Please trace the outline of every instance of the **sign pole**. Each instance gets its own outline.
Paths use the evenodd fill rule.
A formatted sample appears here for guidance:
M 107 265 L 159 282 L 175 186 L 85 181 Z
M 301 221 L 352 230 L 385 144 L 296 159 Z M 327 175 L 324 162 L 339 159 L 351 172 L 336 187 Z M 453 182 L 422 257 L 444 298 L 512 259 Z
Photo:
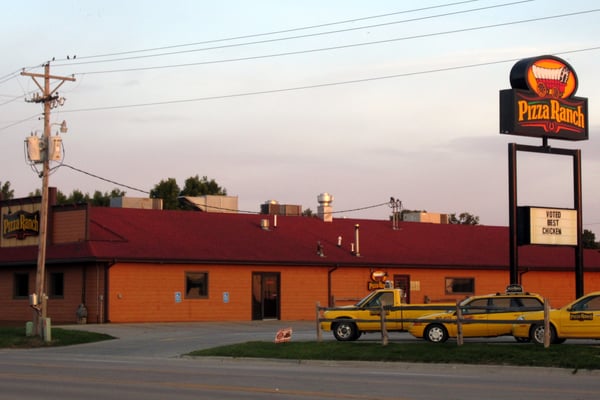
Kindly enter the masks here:
M 509 261 L 509 280 L 510 284 L 519 284 L 518 267 L 518 262 L 517 219 L 517 150 L 516 152 L 517 145 L 514 143 L 509 143 L 508 146 L 509 172 Z

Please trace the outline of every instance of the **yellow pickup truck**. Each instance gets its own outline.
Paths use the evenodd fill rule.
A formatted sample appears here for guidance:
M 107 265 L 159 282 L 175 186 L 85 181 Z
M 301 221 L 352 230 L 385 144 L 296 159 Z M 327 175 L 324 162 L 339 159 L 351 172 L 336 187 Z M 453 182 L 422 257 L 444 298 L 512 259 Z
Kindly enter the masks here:
M 414 304 L 402 304 L 402 289 L 388 288 L 390 289 L 380 289 L 372 292 L 354 305 L 328 309 L 324 311 L 320 325 L 323 331 L 332 331 L 335 338 L 339 341 L 355 341 L 364 333 L 381 331 L 381 316 L 382 304 L 385 315 L 387 331 L 406 331 L 413 320 L 422 316 L 456 308 L 456 303 Z

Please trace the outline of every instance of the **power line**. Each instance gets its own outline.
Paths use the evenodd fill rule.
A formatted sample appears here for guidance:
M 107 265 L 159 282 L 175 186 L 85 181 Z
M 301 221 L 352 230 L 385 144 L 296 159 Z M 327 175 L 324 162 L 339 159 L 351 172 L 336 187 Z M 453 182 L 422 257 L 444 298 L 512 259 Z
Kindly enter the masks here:
M 480 67 L 517 61 L 521 58 L 508 59 L 457 66 L 441 68 L 383 76 L 318 84 L 268 90 L 239 93 L 225 95 L 211 96 L 196 98 L 133 104 L 98 107 L 84 108 L 68 110 L 63 110 L 62 113 L 79 112 L 100 111 L 129 108 L 134 108 L 194 102 L 218 100 L 232 98 L 252 96 L 304 90 L 345 85 L 362 83 L 374 81 L 399 78 L 420 75 L 451 71 L 463 69 Z M 588 48 L 555 53 L 560 54 L 599 50 L 600 46 L 596 47 Z
M 118 186 L 123 187 L 140 192 L 147 194 L 151 193 L 148 191 L 131 186 L 114 181 L 100 176 L 80 169 L 70 165 L 62 163 L 57 167 L 65 167 L 69 168 L 73 170 L 84 174 L 101 180 L 107 182 L 114 184 Z
M 141 189 L 128 185 L 117 182 L 83 170 L 67 164 L 61 163 L 57 168 L 61 167 L 65 167 L 69 168 L 73 170 L 98 179 L 107 182 L 114 184 L 118 186 L 123 187 L 140 192 L 150 195 L 152 192 L 145 190 Z M 347 213 L 361 211 L 365 210 L 384 206 L 389 204 L 389 200 L 388 202 L 357 208 L 345 210 L 335 211 L 331 213 Z M 232 209 L 215 206 L 208 206 L 206 207 L 217 209 L 223 211 L 233 211 L 241 213 L 258 214 L 262 213 L 255 211 L 248 211 L 237 209 Z
M 290 40 L 352 31 L 368 29 L 395 24 L 405 23 L 455 15 L 495 8 L 508 6 L 531 1 L 533 0 L 523 0 L 512 3 L 509 3 L 447 13 L 398 21 L 384 23 L 366 26 L 356 27 L 339 30 L 300 35 L 242 43 L 225 45 L 196 49 L 146 55 L 112 59 L 106 60 L 66 64 L 58 64 L 55 66 L 75 65 L 133 60 L 137 59 L 158 57 L 175 55 L 187 53 L 221 49 L 260 44 Z M 326 51 L 341 48 L 382 43 L 388 42 L 388 40 L 369 42 L 361 44 L 342 46 L 338 46 L 321 50 L 312 50 L 288 53 L 284 53 L 284 55 L 297 54 L 314 51 Z M 390 41 L 412 39 L 415 37 L 407 37 L 409 38 L 391 39 Z M 261 56 L 260 58 L 265 58 L 265 56 Z M 247 59 L 252 59 L 252 56 Z
M 0 131 L 2 131 L 14 126 L 15 126 L 33 119 L 35 118 L 39 118 L 42 114 L 38 113 L 36 114 L 31 116 L 27 118 L 11 123 L 11 124 L 0 127 Z
M 93 71 L 73 74 L 76 75 L 83 75 L 130 72 L 195 66 L 222 63 L 245 61 L 277 57 L 329 51 L 388 43 L 432 37 L 473 31 L 514 25 L 567 17 L 583 14 L 591 13 L 600 11 L 600 9 L 595 9 L 571 13 L 536 18 L 474 27 L 415 35 L 396 38 L 334 46 L 330 47 L 302 50 L 287 52 L 227 59 L 213 60 L 192 63 L 176 64 L 161 66 L 141 67 L 110 70 Z
M 457 2 L 419 8 L 371 16 L 357 18 L 315 25 L 261 33 L 245 35 L 227 38 L 209 40 L 205 41 L 159 47 L 126 51 L 96 55 L 79 57 L 79 59 L 84 59 L 110 57 L 147 52 L 165 50 L 169 49 L 194 46 L 215 43 L 245 39 L 274 35 L 278 34 L 294 32 L 350 23 L 402 14 L 424 11 L 475 2 L 480 0 L 466 0 Z M 81 63 L 61 64 L 64 65 L 72 65 Z M 68 59 L 60 59 L 56 61 L 65 61 Z M 525 0 L 519 2 L 534 1 L 532 0 Z M 364 29 L 362 28 L 354 28 L 357 29 Z

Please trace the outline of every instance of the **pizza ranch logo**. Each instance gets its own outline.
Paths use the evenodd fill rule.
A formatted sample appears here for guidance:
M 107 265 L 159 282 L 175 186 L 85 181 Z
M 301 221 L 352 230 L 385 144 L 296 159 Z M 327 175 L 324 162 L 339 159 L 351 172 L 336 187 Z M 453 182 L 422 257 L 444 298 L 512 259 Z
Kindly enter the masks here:
M 561 60 L 553 58 L 541 58 L 531 63 L 527 72 L 527 81 L 529 89 L 534 92 L 540 97 L 548 97 L 556 99 L 560 98 L 564 99 L 569 97 L 574 94 L 577 88 L 577 78 L 572 68 Z
M 566 62 L 558 57 L 550 56 L 540 56 L 521 60 L 514 65 L 510 73 L 510 81 L 512 89 L 500 91 L 500 133 L 571 140 L 588 140 L 588 122 L 587 99 L 574 96 L 578 86 L 578 78 L 573 68 Z

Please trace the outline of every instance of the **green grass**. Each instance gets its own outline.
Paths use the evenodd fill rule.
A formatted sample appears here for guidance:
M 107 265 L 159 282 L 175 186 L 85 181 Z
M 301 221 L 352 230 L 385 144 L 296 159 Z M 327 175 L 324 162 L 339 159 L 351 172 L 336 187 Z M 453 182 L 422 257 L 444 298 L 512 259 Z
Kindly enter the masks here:
M 58 328 L 52 328 L 51 333 L 51 342 L 46 342 L 35 336 L 25 336 L 25 327 L 0 327 L 0 348 L 27 348 L 57 346 L 63 346 L 86 343 L 114 339 L 112 336 L 98 333 L 73 330 L 69 330 Z
M 391 343 L 386 346 L 376 343 L 353 342 L 349 343 L 327 341 L 325 342 L 291 342 L 278 344 L 271 342 L 249 342 L 195 351 L 188 354 L 190 356 L 254 357 L 265 358 L 303 360 L 339 360 L 437 363 L 482 364 L 551 367 L 567 368 L 575 370 L 582 369 L 592 370 L 600 369 L 600 346 L 571 344 L 553 345 L 548 348 L 532 344 L 469 343 L 458 347 L 456 343 L 435 344 L 427 343 Z

